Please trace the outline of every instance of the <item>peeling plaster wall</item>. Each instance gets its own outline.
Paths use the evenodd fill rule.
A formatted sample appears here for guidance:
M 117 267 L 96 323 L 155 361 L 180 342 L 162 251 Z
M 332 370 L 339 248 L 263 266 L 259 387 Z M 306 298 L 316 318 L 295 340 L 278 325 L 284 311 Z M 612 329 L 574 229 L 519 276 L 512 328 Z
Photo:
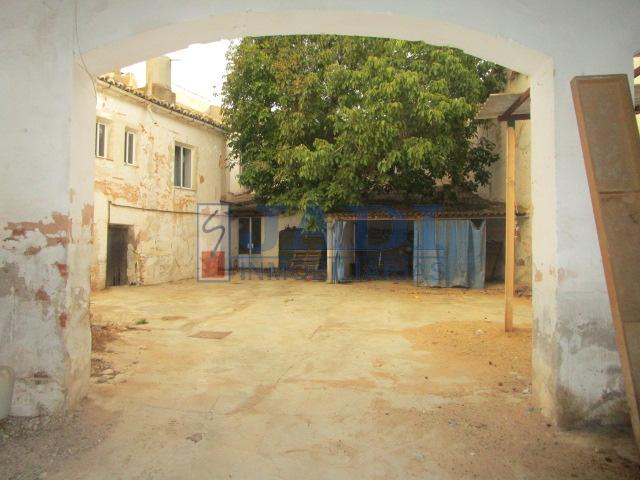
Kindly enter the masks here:
M 218 202 L 227 188 L 229 177 L 226 167 L 226 139 L 221 131 L 152 105 L 146 101 L 130 96 L 118 89 L 99 84 L 96 117 L 107 125 L 107 147 L 106 158 L 96 157 L 95 190 L 94 250 L 91 274 L 92 289 L 104 288 L 106 277 L 108 224 L 130 226 L 132 234 L 128 252 L 128 280 L 130 284 L 154 284 L 195 277 L 196 243 L 197 230 L 195 212 L 197 203 Z M 192 148 L 192 189 L 174 187 L 174 149 L 176 144 Z M 124 142 L 125 130 L 136 134 L 135 160 L 134 165 L 124 163 Z
M 517 218 L 518 235 L 516 239 L 515 264 L 515 288 L 521 292 L 531 292 L 532 282 L 532 225 L 531 218 L 532 214 L 531 179 L 531 121 L 516 121 L 516 203 L 518 211 L 526 214 L 526 216 Z M 491 182 L 478 190 L 479 195 L 493 201 L 505 202 L 506 185 L 507 129 L 506 122 L 491 121 L 486 127 L 481 128 L 480 133 L 496 144 L 495 152 L 499 154 L 499 160 L 491 166 Z M 529 77 L 515 72 L 508 72 L 508 80 L 504 93 L 522 93 L 529 87 Z M 501 230 L 504 235 L 504 225 Z
M 93 164 L 76 160 L 75 154 L 90 147 L 91 126 L 84 121 L 92 114 L 83 107 L 94 98 L 91 83 L 80 81 L 80 67 L 74 63 L 72 48 L 72 21 L 66 1 L 49 1 L 35 9 L 29 2 L 3 2 L 6 15 L 0 21 L 0 56 L 6 67 L 0 68 L 0 94 L 2 101 L 0 112 L 0 135 L 4 146 L 0 155 L 3 174 L 0 178 L 0 364 L 12 367 L 16 374 L 11 415 L 51 414 L 76 404 L 87 392 L 90 363 L 90 335 L 88 319 L 89 282 L 88 272 L 93 204 L 92 183 L 79 180 L 93 177 Z M 19 71 L 22 80 L 14 80 L 11 71 Z M 36 85 L 25 79 L 35 79 Z

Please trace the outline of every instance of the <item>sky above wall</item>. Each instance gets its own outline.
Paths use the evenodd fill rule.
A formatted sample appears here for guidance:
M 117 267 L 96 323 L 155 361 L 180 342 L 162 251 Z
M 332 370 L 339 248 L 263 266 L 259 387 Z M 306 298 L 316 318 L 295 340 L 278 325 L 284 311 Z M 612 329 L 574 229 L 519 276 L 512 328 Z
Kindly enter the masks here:
M 194 44 L 185 49 L 167 54 L 172 60 L 172 84 L 202 98 L 211 104 L 220 105 L 222 101 L 221 93 L 227 66 L 225 55 L 232 41 L 228 40 L 224 40 L 208 44 Z M 123 73 L 133 73 L 139 86 L 145 85 L 146 81 L 145 63 L 141 62 L 122 69 Z

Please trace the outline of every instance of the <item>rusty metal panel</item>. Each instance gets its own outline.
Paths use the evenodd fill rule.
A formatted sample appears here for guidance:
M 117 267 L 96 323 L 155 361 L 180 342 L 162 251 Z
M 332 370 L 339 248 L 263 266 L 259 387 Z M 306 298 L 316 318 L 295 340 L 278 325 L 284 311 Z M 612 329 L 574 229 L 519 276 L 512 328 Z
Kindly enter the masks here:
M 637 291 L 640 286 L 640 139 L 630 92 L 630 85 L 626 75 L 607 75 L 579 77 L 574 78 L 571 83 L 581 141 L 611 307 L 614 327 L 620 355 L 636 443 L 640 446 L 640 313 L 640 296 Z

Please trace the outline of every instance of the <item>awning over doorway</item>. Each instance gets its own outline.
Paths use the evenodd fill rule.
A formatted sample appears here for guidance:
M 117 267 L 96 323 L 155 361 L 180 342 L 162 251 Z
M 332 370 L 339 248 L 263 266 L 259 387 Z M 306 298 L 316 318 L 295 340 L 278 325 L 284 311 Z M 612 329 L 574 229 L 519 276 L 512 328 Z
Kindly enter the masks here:
M 492 94 L 482 106 L 476 117 L 481 120 L 496 119 L 500 121 L 519 120 L 530 120 L 530 90 L 528 89 L 522 93 L 506 93 Z
M 516 93 L 506 93 L 492 94 L 482 106 L 476 117 L 478 120 L 497 119 L 502 121 L 515 120 L 526 120 L 530 119 L 530 91 L 528 90 L 520 94 Z M 640 115 L 640 84 L 634 84 L 634 108 L 636 113 Z

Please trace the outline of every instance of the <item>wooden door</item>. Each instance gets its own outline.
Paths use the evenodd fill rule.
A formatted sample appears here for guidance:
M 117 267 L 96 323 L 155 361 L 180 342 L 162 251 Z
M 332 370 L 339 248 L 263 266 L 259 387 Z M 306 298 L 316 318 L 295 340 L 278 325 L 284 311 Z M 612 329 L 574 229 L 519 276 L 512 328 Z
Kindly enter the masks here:
M 106 287 L 124 285 L 128 284 L 127 273 L 128 228 L 125 226 L 108 226 L 107 251 L 107 264 Z
M 615 330 L 636 441 L 640 445 L 640 317 L 640 295 L 637 290 L 640 283 L 640 139 L 630 91 L 630 84 L 626 75 L 575 77 L 571 83 L 586 169 L 593 207 Z

